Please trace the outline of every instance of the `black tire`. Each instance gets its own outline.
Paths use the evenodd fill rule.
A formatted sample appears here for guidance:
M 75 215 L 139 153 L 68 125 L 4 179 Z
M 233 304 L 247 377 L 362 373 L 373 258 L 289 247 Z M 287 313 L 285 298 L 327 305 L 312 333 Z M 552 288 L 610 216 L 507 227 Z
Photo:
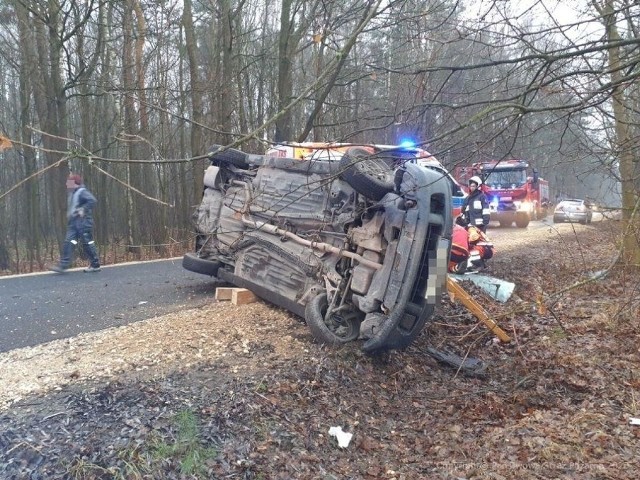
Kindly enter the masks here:
M 209 149 L 209 159 L 217 161 L 224 164 L 229 164 L 241 168 L 247 168 L 248 164 L 247 160 L 248 156 L 247 154 L 237 149 L 229 148 L 221 152 L 213 153 L 223 146 L 214 144 Z
M 530 218 L 528 214 L 525 214 L 521 215 L 516 215 L 515 223 L 518 228 L 526 228 L 530 222 Z
M 340 161 L 341 177 L 357 192 L 373 200 L 378 201 L 382 199 L 386 194 L 394 191 L 394 180 L 395 172 L 390 160 L 377 156 L 366 149 L 361 147 L 351 147 L 345 153 Z
M 203 259 L 192 253 L 188 253 L 183 256 L 182 267 L 195 273 L 207 275 L 214 277 L 216 276 L 221 265 L 221 262 L 214 260 Z
M 324 318 L 327 311 L 328 303 L 326 294 L 320 294 L 313 298 L 307 305 L 305 311 L 305 319 L 315 340 L 320 343 L 335 346 L 356 340 L 359 335 L 360 322 L 355 315 L 347 317 L 338 315 L 332 315 L 328 322 Z

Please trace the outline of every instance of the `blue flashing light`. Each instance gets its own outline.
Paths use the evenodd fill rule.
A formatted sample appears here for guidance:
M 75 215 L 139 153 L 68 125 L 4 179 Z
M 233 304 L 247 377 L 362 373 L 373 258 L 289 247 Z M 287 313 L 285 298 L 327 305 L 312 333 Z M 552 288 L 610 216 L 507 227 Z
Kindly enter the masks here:
M 408 149 L 414 148 L 416 144 L 415 143 L 413 140 L 407 139 L 402 139 L 399 145 L 401 148 Z

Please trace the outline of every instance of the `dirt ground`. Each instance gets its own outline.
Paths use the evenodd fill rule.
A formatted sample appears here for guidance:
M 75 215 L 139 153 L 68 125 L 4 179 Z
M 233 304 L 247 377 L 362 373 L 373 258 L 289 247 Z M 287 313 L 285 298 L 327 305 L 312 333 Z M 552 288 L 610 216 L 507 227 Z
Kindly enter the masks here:
M 487 273 L 516 283 L 515 293 L 505 305 L 492 300 L 467 281 L 464 285 L 513 339 L 502 344 L 461 305 L 445 298 L 427 329 L 409 349 L 374 358 L 363 354 L 356 343 L 337 349 L 316 345 L 302 320 L 264 302 L 238 306 L 212 301 L 210 305 L 109 330 L 0 354 L 0 471 L 5 479 L 220 478 L 265 479 L 635 479 L 640 465 L 640 426 L 630 425 L 630 419 L 640 417 L 640 324 L 639 277 L 637 271 L 615 269 L 602 279 L 588 281 L 595 273 L 607 269 L 615 258 L 620 225 L 613 220 L 584 225 L 533 224 L 527 229 L 489 229 L 497 251 Z M 483 375 L 470 376 L 440 363 L 426 353 L 429 346 L 482 360 L 488 366 Z M 328 429 L 336 426 L 353 435 L 348 446 L 341 448 Z

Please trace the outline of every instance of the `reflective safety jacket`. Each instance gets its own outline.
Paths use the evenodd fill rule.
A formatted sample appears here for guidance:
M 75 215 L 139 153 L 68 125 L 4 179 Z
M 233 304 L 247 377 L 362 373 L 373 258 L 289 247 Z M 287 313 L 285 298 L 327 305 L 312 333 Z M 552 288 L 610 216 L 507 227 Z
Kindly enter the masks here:
M 464 199 L 461 213 L 463 214 L 468 225 L 478 227 L 485 230 L 490 220 L 490 210 L 488 201 L 484 193 L 479 188 Z

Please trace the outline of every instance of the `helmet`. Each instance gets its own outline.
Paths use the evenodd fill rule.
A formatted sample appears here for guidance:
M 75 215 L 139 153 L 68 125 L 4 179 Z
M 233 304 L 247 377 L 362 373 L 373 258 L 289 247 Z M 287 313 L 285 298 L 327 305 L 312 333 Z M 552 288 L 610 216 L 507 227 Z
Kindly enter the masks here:
M 476 176 L 472 176 L 468 181 L 468 183 L 475 183 L 479 186 L 482 185 L 482 181 L 480 177 Z

